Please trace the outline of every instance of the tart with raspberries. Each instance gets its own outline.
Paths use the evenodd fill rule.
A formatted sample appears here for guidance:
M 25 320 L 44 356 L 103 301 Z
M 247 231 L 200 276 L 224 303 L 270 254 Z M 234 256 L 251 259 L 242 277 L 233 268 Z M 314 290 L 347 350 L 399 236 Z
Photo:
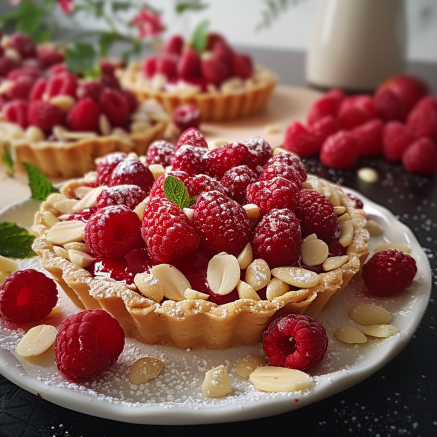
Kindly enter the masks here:
M 146 58 L 142 64 L 132 63 L 125 69 L 119 71 L 119 76 L 123 86 L 133 91 L 141 99 L 154 98 L 163 104 L 169 115 L 178 107 L 185 104 L 191 104 L 197 107 L 201 114 L 202 121 L 210 121 L 233 120 L 257 113 L 264 107 L 275 87 L 278 78 L 271 71 L 261 66 L 254 66 L 251 57 L 246 54 L 236 52 L 220 34 L 209 33 L 204 50 L 199 50 L 186 42 L 178 35 L 172 36 L 166 43 L 158 55 Z
M 32 246 L 42 260 L 43 267 L 51 273 L 74 303 L 84 309 L 103 308 L 117 318 L 128 336 L 149 344 L 160 344 L 186 348 L 220 348 L 260 342 L 263 332 L 271 321 L 284 314 L 297 313 L 315 317 L 327 302 L 340 293 L 361 267 L 368 255 L 366 217 L 359 204 L 344 193 L 340 187 L 306 173 L 303 163 L 293 154 L 277 149 L 273 152 L 269 144 L 259 137 L 218 147 L 214 142 L 208 144 L 198 130 L 191 128 L 183 133 L 176 146 L 162 141 L 153 143 L 146 156 L 136 158 L 120 153 L 108 155 L 100 161 L 96 172 L 66 183 L 60 193 L 50 195 L 36 214 L 33 230 L 38 237 Z

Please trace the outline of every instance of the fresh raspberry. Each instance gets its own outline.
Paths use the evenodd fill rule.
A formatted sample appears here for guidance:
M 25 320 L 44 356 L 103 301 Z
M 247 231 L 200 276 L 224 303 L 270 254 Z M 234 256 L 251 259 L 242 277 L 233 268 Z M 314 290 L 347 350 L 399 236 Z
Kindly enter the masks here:
M 121 85 L 118 79 L 115 75 L 107 75 L 103 74 L 100 78 L 99 83 L 100 81 L 100 83 L 104 89 L 110 89 L 118 92 L 122 94 Z
M 142 236 L 147 246 L 150 255 L 156 262 L 166 263 L 182 257 L 193 252 L 199 247 L 200 239 L 194 230 L 184 212 L 171 200 L 155 197 L 147 203 L 144 210 L 142 226 Z
M 295 265 L 301 255 L 301 230 L 298 218 L 293 212 L 287 209 L 276 209 L 265 215 L 255 228 L 252 243 L 253 252 L 256 256 L 265 260 L 271 269 L 277 267 Z
M 246 54 L 239 53 L 234 55 L 232 62 L 232 76 L 240 78 L 244 80 L 249 79 L 253 74 L 253 65 L 252 60 L 250 56 Z
M 137 109 L 139 104 L 138 100 L 136 96 L 131 90 L 124 89 L 120 91 L 128 103 L 129 113 L 130 114 L 134 113 Z
M 324 196 L 314 190 L 304 189 L 299 192 L 299 200 L 294 212 L 301 222 L 302 236 L 304 238 L 309 235 L 315 233 L 320 240 L 329 241 L 334 237 L 337 227 L 337 218 L 332 203 Z
M 141 222 L 137 214 L 124 205 L 116 205 L 100 209 L 91 217 L 85 226 L 84 233 L 85 242 L 89 246 L 93 253 L 110 258 L 121 258 L 133 249 L 144 247 L 144 243 L 141 237 Z
M 263 333 L 263 348 L 268 357 L 269 365 L 301 370 L 306 371 L 322 361 L 328 346 L 328 338 L 324 327 L 320 323 L 310 316 L 301 314 L 288 314 L 275 319 Z
M 320 158 L 321 161 L 325 166 L 333 168 L 348 168 L 352 167 L 356 164 L 358 156 L 358 147 L 356 138 L 353 134 L 345 130 L 341 130 L 327 138 L 323 144 L 321 149 Z
M 168 53 L 163 53 L 157 58 L 156 65 L 156 72 L 165 75 L 167 79 L 171 79 L 177 75 L 177 66 L 178 56 Z
M 359 96 L 348 97 L 343 101 L 338 113 L 338 118 L 342 128 L 348 130 L 360 125 L 375 118 L 376 116 L 373 100 L 370 96 L 364 95 L 357 95 Z
M 20 54 L 22 58 L 33 58 L 37 57 L 37 53 L 36 46 L 32 39 L 28 36 L 22 33 L 15 33 L 10 37 L 9 44 L 9 48 L 16 50 Z
M 146 194 L 148 194 L 155 181 L 152 173 L 149 168 L 143 165 L 139 159 L 135 158 L 126 158 L 117 164 L 112 173 L 109 180 L 109 186 L 128 185 L 138 185 Z
M 15 80 L 20 77 L 24 76 L 29 77 L 29 76 L 35 79 L 35 80 L 39 77 L 40 73 L 40 71 L 30 68 L 26 67 L 22 67 L 12 71 L 8 74 L 7 79 L 12 81 Z
M 195 77 L 190 77 L 185 79 L 185 82 L 194 86 L 198 87 L 202 92 L 206 92 L 208 83 L 206 79 L 201 76 L 193 76 Z
M 200 236 L 202 245 L 221 252 L 224 251 L 229 254 L 238 255 L 249 241 L 251 235 L 250 224 L 249 220 L 243 207 L 233 200 L 218 191 L 203 192 L 198 196 L 194 209 L 193 226 L 198 235 Z
M 78 97 L 81 99 L 85 98 L 89 98 L 93 100 L 96 104 L 99 103 L 100 95 L 103 91 L 103 87 L 101 83 L 97 81 L 93 80 L 94 81 L 90 81 L 82 82 L 79 86 L 77 92 Z
M 47 79 L 38 79 L 34 84 L 30 93 L 29 98 L 30 102 L 41 100 L 42 100 L 45 93 L 48 81 Z
M 68 126 L 70 130 L 75 131 L 84 131 L 99 132 L 99 123 L 100 113 L 99 109 L 97 105 L 91 98 L 85 98 L 80 100 L 76 103 L 68 114 L 67 121 Z
M 172 170 L 185 172 L 192 176 L 198 174 L 204 173 L 204 157 L 207 150 L 204 148 L 194 147 L 186 145 L 178 149 L 175 154 L 172 161 Z
M 230 71 L 228 67 L 223 62 L 219 60 L 214 58 L 209 58 L 211 59 L 206 59 L 202 60 L 201 66 L 202 74 L 208 82 L 216 86 L 220 86 L 222 82 L 226 80 L 229 76 Z
M 155 57 L 149 57 L 144 60 L 143 65 L 143 73 L 146 78 L 151 78 L 156 74 L 156 70 L 157 58 Z
M 342 103 L 345 98 L 345 96 L 343 92 L 337 89 L 333 89 L 320 98 L 315 101 L 312 105 L 310 109 L 307 117 L 307 121 L 308 125 L 312 125 L 317 121 L 326 116 L 337 118 L 338 112 Z
M 111 314 L 101 309 L 83 311 L 64 320 L 57 334 L 55 345 L 55 356 L 57 368 L 66 380 L 79 384 L 86 382 L 106 370 L 116 362 L 124 347 L 125 341 L 125 334 L 116 318 Z
M 189 174 L 183 171 L 170 171 L 165 174 L 157 178 L 155 182 L 150 191 L 149 196 L 150 198 L 157 197 L 166 197 L 163 187 L 166 178 L 170 175 L 175 177 L 183 182 L 189 193 L 190 197 L 194 197 L 194 190 L 192 184 L 192 179 Z
M 182 54 L 178 62 L 177 69 L 178 77 L 185 80 L 190 78 L 199 76 L 201 73 L 201 60 L 200 56 L 198 52 L 192 49 L 186 49 Z
M 51 77 L 47 83 L 46 92 L 49 98 L 59 95 L 68 95 L 76 98 L 76 92 L 78 84 L 76 75 L 72 73 L 65 71 L 67 72 L 60 73 L 56 75 Z
M 36 126 L 43 130 L 46 134 L 50 133 L 55 125 L 62 125 L 64 120 L 64 114 L 60 108 L 48 102 L 44 101 L 34 101 L 29 105 L 28 112 L 28 121 L 29 125 Z
M 86 208 L 83 210 L 69 215 L 66 221 L 73 221 L 71 220 L 78 221 L 83 221 L 81 222 L 87 223 L 90 219 L 97 211 L 98 207 L 93 207 L 89 208 Z M 92 187 L 90 188 L 94 188 L 96 187 Z
M 110 76 L 115 76 L 116 65 L 111 60 L 107 59 L 100 59 L 99 62 L 99 66 L 101 75 Z
M 41 46 L 37 48 L 38 52 L 37 56 L 40 63 L 45 70 L 57 64 L 64 63 L 65 57 L 63 53 L 49 46 Z
M 198 129 L 201 121 L 201 114 L 199 109 L 195 106 L 191 104 L 185 104 L 175 108 L 173 112 L 173 122 L 180 130 L 184 131 L 190 128 L 194 128 Z
M 179 35 L 173 35 L 167 40 L 162 49 L 162 52 L 167 53 L 169 53 L 179 55 L 181 54 L 184 43 L 184 42 L 183 38 Z
M 234 53 L 232 49 L 227 43 L 226 41 L 222 40 L 218 40 L 214 45 L 213 50 L 212 48 L 213 56 L 214 58 L 220 61 L 224 64 L 229 66 L 233 64 L 232 63 L 234 58 Z
M 335 118 L 331 116 L 324 116 L 317 120 L 311 125 L 308 128 L 308 132 L 314 137 L 316 141 L 319 145 L 319 151 L 324 141 L 330 136 L 337 132 L 341 129 L 339 121 Z
M 0 57 L 0 77 L 7 77 L 9 73 L 15 69 L 19 68 L 20 64 L 17 60 L 7 57 Z
M 152 143 L 149 148 L 146 155 L 146 162 L 148 165 L 155 164 L 160 164 L 165 167 L 171 165 L 172 160 L 175 152 L 175 146 L 172 144 L 164 140 L 160 140 Z
M 199 174 L 191 178 L 191 184 L 193 196 L 198 195 L 203 192 L 213 191 L 216 190 L 220 192 L 225 195 L 228 195 L 228 191 L 222 183 L 211 177 L 203 174 Z
M 401 158 L 404 152 L 410 144 L 414 141 L 415 137 L 413 133 L 404 125 L 398 122 L 393 121 L 386 124 L 384 129 L 382 142 L 383 144 L 383 151 L 384 157 L 388 160 L 392 162 L 398 162 Z
M 220 34 L 215 32 L 210 32 L 209 34 L 208 32 L 207 39 L 206 50 L 210 51 L 213 50 L 214 47 L 217 42 L 220 41 L 226 42 L 225 38 Z
M 412 173 L 430 176 L 434 174 L 437 170 L 437 149 L 433 141 L 426 137 L 422 137 L 409 145 L 402 156 L 402 162 L 405 169 Z
M 299 122 L 292 122 L 287 126 L 284 139 L 284 149 L 294 152 L 303 157 L 309 157 L 314 155 L 319 152 L 321 146 L 314 136 Z
M 193 127 L 188 129 L 182 133 L 178 141 L 175 151 L 176 151 L 181 147 L 185 145 L 196 147 L 202 147 L 208 150 L 208 145 L 205 139 L 201 133 L 198 129 Z
M 234 200 L 241 205 L 245 204 L 246 198 L 246 194 L 247 186 L 257 180 L 257 176 L 255 172 L 245 165 L 240 165 L 232 168 L 226 172 L 220 182 L 228 191 L 228 196 Z
M 266 164 L 258 180 L 269 180 L 279 176 L 289 180 L 295 183 L 300 187 L 303 182 L 307 179 L 307 176 L 304 164 L 295 156 L 293 154 L 284 152 L 273 156 Z
M 249 152 L 243 162 L 246 165 L 251 169 L 258 174 L 261 174 L 262 168 L 273 155 L 272 149 L 270 145 L 266 140 L 259 137 L 255 137 L 247 140 L 242 143 L 246 146 Z
M 418 102 L 409 115 L 407 123 L 408 127 L 418 136 L 424 136 L 428 137 L 437 143 L 437 99 L 432 96 L 425 97 Z
M 377 117 L 386 122 L 391 121 L 398 121 L 403 122 L 406 117 L 406 112 L 402 103 L 399 99 L 391 90 L 387 89 L 383 89 L 375 95 L 374 100 L 374 105 Z
M 384 129 L 384 126 L 380 119 L 375 119 L 361 125 L 353 129 L 353 134 L 356 140 L 358 151 L 358 156 L 362 157 L 379 156 L 382 152 L 382 141 Z
M 62 64 L 57 64 L 50 68 L 49 75 L 50 76 L 54 76 L 59 74 L 68 73 L 68 69 L 65 63 Z
M 110 123 L 114 126 L 118 126 L 122 125 L 127 120 L 129 113 L 129 106 L 127 101 L 121 92 L 111 89 L 104 89 L 101 93 L 99 99 L 99 106 L 102 113 L 106 115 Z
M 100 209 L 108 206 L 119 205 L 124 205 L 133 210 L 141 201 L 145 199 L 146 193 L 139 187 L 135 185 L 119 185 L 112 187 L 106 188 L 101 192 L 97 198 L 97 207 Z
M 2 111 L 3 111 L 4 120 L 8 122 L 20 125 L 24 130 L 28 124 L 27 116 L 28 110 L 28 103 L 23 100 L 17 100 L 5 104 Z
M 274 209 L 281 209 L 286 208 L 292 210 L 294 210 L 299 198 L 299 186 L 295 183 L 281 177 L 277 177 L 270 180 L 256 182 L 247 186 L 247 197 L 248 203 L 252 203 L 257 205 L 263 216 Z
M 100 161 L 97 167 L 97 181 L 99 185 L 108 185 L 109 183 L 112 172 L 118 164 L 122 161 L 126 159 L 126 155 L 120 152 L 116 152 L 107 155 Z
M 220 180 L 228 170 L 243 163 L 249 153 L 247 147 L 243 144 L 238 142 L 234 142 L 208 152 L 204 155 L 203 160 L 204 169 L 207 174 Z
M 363 207 L 364 205 L 362 200 L 358 197 L 350 193 L 346 194 L 353 203 L 355 208 L 359 209 L 363 209 Z
M 0 286 L 0 314 L 6 321 L 18 324 L 25 323 L 38 322 L 47 316 L 56 305 L 58 297 L 58 292 L 55 282 L 44 274 L 33 269 L 26 269 L 17 271 L 9 275 Z
M 370 293 L 379 296 L 390 296 L 399 294 L 406 287 L 410 286 L 417 272 L 416 262 L 411 256 L 396 249 L 389 249 L 376 253 L 362 266 L 362 278 Z
M 19 99 L 28 100 L 29 96 L 36 81 L 35 77 L 28 75 L 21 75 L 14 80 L 11 86 L 8 91 L 9 97 L 14 100 Z

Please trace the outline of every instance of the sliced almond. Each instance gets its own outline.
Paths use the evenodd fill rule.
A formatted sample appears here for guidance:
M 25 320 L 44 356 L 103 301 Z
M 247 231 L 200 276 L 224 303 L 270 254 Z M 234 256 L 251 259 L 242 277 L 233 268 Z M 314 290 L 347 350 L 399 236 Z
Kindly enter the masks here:
M 164 363 L 160 360 L 156 358 L 150 357 L 145 357 L 138 360 L 132 365 L 129 376 L 130 382 L 137 385 L 143 384 L 157 377 L 164 367 Z
M 29 141 L 33 142 L 37 142 L 41 141 L 45 139 L 45 135 L 43 131 L 39 128 L 35 126 L 30 126 L 26 129 L 25 134 L 25 136 Z
M 190 224 L 193 220 L 194 214 L 194 209 L 190 208 L 183 208 L 183 211 L 187 217 L 190 222 Z
M 398 333 L 399 331 L 397 328 L 391 325 L 383 324 L 377 324 L 379 325 L 374 325 L 364 326 L 360 327 L 360 331 L 365 334 L 369 336 L 381 338 L 387 338 L 392 336 Z
M 146 130 L 150 128 L 151 124 L 143 121 L 136 121 L 131 124 L 131 129 L 132 133 L 138 133 Z
M 68 250 L 70 250 L 70 249 L 79 251 L 84 252 L 89 254 L 91 253 L 91 249 L 84 243 L 76 242 L 72 242 L 64 245 L 64 248 Z
M 148 167 L 152 174 L 155 180 L 159 177 L 165 174 L 165 168 L 160 164 L 152 164 Z
M 89 266 L 94 260 L 94 258 L 90 255 L 84 252 L 78 251 L 79 250 L 69 249 L 68 252 L 71 262 L 83 268 L 85 268 Z
M 236 364 L 235 370 L 238 376 L 247 379 L 249 378 L 250 374 L 258 368 L 266 365 L 265 361 L 262 357 L 258 356 L 249 355 L 245 357 L 238 360 Z
M 317 235 L 314 233 L 309 235 L 302 241 L 305 242 L 313 240 L 317 240 Z
M 380 223 L 375 220 L 371 219 L 370 219 L 368 220 L 367 221 L 365 227 L 369 232 L 370 236 L 378 236 L 383 234 L 383 229 Z
M 15 261 L 9 258 L 4 257 L 0 255 L 0 271 L 7 272 L 14 272 L 19 269 L 18 268 L 18 263 Z
M 190 300 L 195 299 L 207 300 L 209 297 L 209 295 L 205 293 L 200 292 L 196 290 L 190 289 L 192 288 L 187 288 L 184 293 L 185 298 Z
M 240 269 L 245 270 L 250 264 L 253 260 L 253 252 L 252 247 L 250 243 L 247 243 L 247 244 L 244 248 L 240 253 L 237 258 L 238 264 L 239 262 Z
M 66 131 L 68 130 L 64 131 L 62 135 L 63 135 L 64 140 L 79 140 L 77 141 L 84 140 L 93 138 L 97 138 L 98 135 L 94 132 L 90 131 Z
M 345 222 L 342 227 L 341 230 L 341 235 L 339 239 L 339 242 L 342 247 L 346 247 L 349 246 L 352 241 L 354 232 L 354 228 L 352 224 L 347 222 Z
M 251 299 L 256 301 L 260 301 L 260 296 L 257 294 L 252 286 L 245 282 L 240 280 L 237 286 L 237 288 L 238 294 L 240 299 Z
M 309 266 L 313 266 L 320 265 L 324 263 L 328 257 L 329 253 L 329 249 L 327 244 L 323 241 L 318 239 L 313 239 L 308 241 L 304 241 L 301 246 L 302 259 L 303 263 Z
M 258 367 L 255 371 L 250 374 L 250 379 L 254 385 L 259 390 L 269 392 L 289 392 L 305 390 L 313 387 L 314 383 L 313 378 L 300 370 L 284 368 L 284 367 L 265 366 L 263 367 Z
M 184 292 L 188 288 L 192 288 L 187 278 L 175 267 L 169 264 L 160 264 L 151 268 L 151 275 L 158 279 L 162 287 L 164 296 L 168 299 L 176 301 L 180 301 L 185 300 Z
M 91 191 L 73 207 L 73 212 L 81 211 L 85 209 L 90 208 L 97 206 L 97 198 L 106 187 L 104 186 L 99 186 Z
M 49 195 L 46 200 L 47 203 L 54 207 L 56 202 L 57 203 L 61 201 L 66 200 L 67 200 L 67 197 L 62 194 L 58 193 L 53 193 Z
M 337 218 L 337 223 L 341 223 L 343 222 L 351 219 L 350 215 L 347 213 L 345 213 L 341 215 Z
M 334 207 L 334 208 L 342 206 L 341 205 L 341 198 L 338 190 L 336 189 L 332 189 L 331 187 L 331 195 L 330 200 Z M 331 186 L 332 188 L 332 185 Z
M 79 201 L 75 199 L 67 199 L 56 202 L 54 205 L 55 208 L 63 214 L 71 214 L 75 212 L 75 208 L 79 203 Z
M 385 324 L 389 323 L 392 319 L 390 312 L 383 308 L 379 306 L 372 304 L 360 304 L 351 307 L 348 313 L 349 317 L 355 322 L 359 324 L 364 326 Z
M 248 204 L 243 206 L 249 219 L 259 219 L 261 215 L 260 211 L 257 205 L 253 204 Z
M 334 212 L 335 212 L 337 216 L 339 216 L 343 215 L 346 211 L 346 207 L 342 206 L 334 206 Z
M 150 274 L 144 273 L 140 273 L 135 275 L 134 282 L 139 292 L 148 298 L 158 303 L 162 301 L 164 297 L 164 292 L 161 284 L 159 280 L 154 276 Z
M 208 142 L 208 146 L 209 150 L 213 150 L 221 147 L 225 145 L 229 144 L 229 141 L 222 139 L 216 139 Z
M 247 267 L 245 277 L 245 281 L 254 288 L 255 292 L 267 286 L 270 281 L 271 277 L 271 272 L 269 267 L 266 261 L 262 259 L 255 260 Z
M 102 135 L 107 136 L 111 134 L 112 127 L 108 119 L 105 114 L 101 114 L 99 118 L 99 127 L 102 134 Z
M 343 256 L 331 257 L 326 260 L 323 264 L 323 267 L 322 265 L 324 271 L 330 271 L 339 268 L 349 260 L 349 257 L 346 255 Z
M 134 211 L 138 216 L 141 221 L 143 217 L 144 211 L 146 204 L 150 199 L 151 198 L 147 197 L 135 207 Z
M 334 333 L 334 337 L 343 342 L 349 344 L 361 344 L 367 342 L 367 337 L 361 332 L 357 329 L 352 327 L 343 327 L 337 329 Z
M 216 255 L 209 261 L 207 271 L 207 280 L 210 287 L 213 292 L 220 295 L 226 295 L 232 292 L 238 284 L 240 277 L 240 269 L 239 264 L 235 256 L 223 252 Z
M 28 357 L 37 356 L 42 354 L 52 346 L 56 339 L 57 332 L 56 328 L 50 325 L 38 325 L 38 326 L 31 328 L 21 340 L 17 347 L 17 353 L 24 357 Z
M 46 317 L 58 317 L 62 312 L 62 307 L 60 305 L 56 305 L 52 310 L 48 316 Z
M 84 239 L 84 233 L 85 223 L 78 221 L 65 221 L 57 224 L 50 229 L 47 235 L 47 239 L 51 242 L 58 245 L 64 245 L 71 242 L 82 242 Z
M 84 183 L 96 183 L 97 181 L 97 172 L 95 171 L 91 171 L 87 173 L 85 173 L 84 178 Z
M 268 285 L 267 284 L 266 295 L 267 300 L 271 301 L 275 298 L 281 296 L 282 296 L 290 290 L 290 285 L 276 278 L 272 278 Z
M 310 288 L 314 287 L 319 283 L 320 279 L 318 274 L 312 271 L 298 267 L 280 267 L 272 270 L 272 275 L 277 278 L 288 284 L 301 288 Z
M 76 101 L 72 96 L 66 95 L 57 95 L 51 98 L 50 98 L 49 102 L 59 108 L 65 113 L 69 112 L 73 107 L 75 105 Z
M 401 251 L 405 253 L 410 253 L 411 249 L 408 245 L 400 243 L 392 243 L 384 242 L 379 244 L 378 244 L 376 248 L 374 250 L 375 253 L 383 251 L 389 249 L 396 249 Z
M 217 367 L 207 372 L 206 372 L 204 381 L 202 385 L 202 391 L 205 397 L 216 398 L 225 396 L 231 392 L 231 382 L 228 373 L 223 365 Z
M 16 50 L 12 48 L 8 48 L 4 50 L 4 55 L 5 57 L 13 59 L 19 62 L 21 62 L 22 58 L 19 52 Z
M 46 224 L 49 228 L 51 228 L 55 225 L 60 222 L 50 211 L 46 211 L 42 214 L 44 214 L 44 220 Z
M 281 129 L 279 125 L 277 124 L 272 124 L 264 126 L 264 131 L 269 134 L 276 134 L 281 133 Z
M 70 259 L 70 257 L 68 252 L 69 251 L 64 248 L 60 246 L 54 246 L 53 249 L 54 251 L 57 255 L 66 259 Z
M 94 189 L 90 187 L 81 186 L 77 188 L 74 191 L 75 196 L 79 199 L 81 199 L 85 198 L 88 193 L 92 192 Z
M 4 281 L 10 274 L 10 272 L 8 272 L 0 271 L 0 286 Z

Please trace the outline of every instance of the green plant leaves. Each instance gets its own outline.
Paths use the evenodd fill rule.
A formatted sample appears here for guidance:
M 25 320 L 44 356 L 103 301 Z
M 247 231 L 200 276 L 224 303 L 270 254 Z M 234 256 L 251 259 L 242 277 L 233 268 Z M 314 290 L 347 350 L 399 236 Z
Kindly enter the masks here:
M 194 31 L 192 39 L 192 44 L 196 51 L 201 52 L 205 50 L 207 43 L 208 34 L 209 26 L 210 23 L 209 20 L 205 20 L 199 23 L 199 24 Z
M 48 196 L 52 193 L 59 192 L 59 190 L 53 186 L 47 178 L 38 168 L 33 165 L 28 163 L 24 163 L 28 175 L 29 181 L 29 186 L 31 190 L 31 198 L 37 200 L 46 200 Z
M 183 182 L 178 179 L 174 176 L 168 175 L 165 180 L 163 187 L 166 198 L 175 202 L 181 209 L 188 208 L 194 204 L 196 200 L 196 196 L 191 198 L 190 199 L 188 191 Z
M 0 225 L 0 255 L 7 257 L 11 257 L 23 259 L 24 258 L 30 258 L 37 255 L 32 249 L 31 246 L 36 236 L 31 235 L 27 230 L 18 226 L 12 222 L 2 222 Z
M 70 47 L 65 49 L 66 59 L 67 66 L 70 71 L 77 73 L 82 73 L 88 76 L 96 77 L 96 69 L 98 57 L 98 53 L 92 45 L 84 43 L 77 43 Z

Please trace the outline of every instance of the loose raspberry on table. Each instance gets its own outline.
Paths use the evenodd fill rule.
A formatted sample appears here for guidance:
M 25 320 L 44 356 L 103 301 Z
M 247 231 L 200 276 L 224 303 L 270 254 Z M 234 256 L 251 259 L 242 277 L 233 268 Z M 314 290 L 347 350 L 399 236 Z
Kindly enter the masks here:
M 180 106 L 179 106 L 174 109 L 172 118 L 174 123 L 180 130 L 184 131 L 189 128 L 193 127 L 198 129 L 201 121 L 201 114 L 199 109 L 195 106 L 191 104 L 185 104 Z
M 259 137 L 254 137 L 256 138 L 249 139 L 243 142 L 243 143 L 247 148 L 249 152 L 246 157 L 243 163 L 258 174 L 262 172 L 262 168 L 273 155 L 272 149 L 269 143 L 265 140 Z
M 341 169 L 353 167 L 356 163 L 358 158 L 358 150 L 357 141 L 354 135 L 350 132 L 343 130 L 341 130 L 326 139 L 321 148 L 320 159 L 323 164 L 328 167 Z
M 302 237 L 304 238 L 309 235 L 315 233 L 319 239 L 326 241 L 330 241 L 334 236 L 337 226 L 337 218 L 332 203 L 324 196 L 314 190 L 304 189 L 299 192 L 299 200 L 294 212 L 300 221 L 302 230 Z
M 153 142 L 150 146 L 147 152 L 146 157 L 146 162 L 148 165 L 155 164 L 160 164 L 165 167 L 171 165 L 172 161 L 175 151 L 175 146 L 172 144 L 164 140 L 159 140 Z
M 84 131 L 99 132 L 99 124 L 100 112 L 98 107 L 96 103 L 90 98 L 83 98 L 76 103 L 68 114 L 67 121 L 68 126 L 70 130 L 75 131 Z
M 433 141 L 425 137 L 423 137 L 410 144 L 403 154 L 402 157 L 402 162 L 405 169 L 412 173 L 428 176 L 433 175 L 437 170 L 437 148 Z
M 251 236 L 250 223 L 245 211 L 238 203 L 218 191 L 203 192 L 197 196 L 197 200 L 194 206 L 193 227 L 201 239 L 201 244 L 205 246 L 220 252 L 224 251 L 230 254 L 238 255 L 248 242 Z
M 413 108 L 408 117 L 407 125 L 416 136 L 425 136 L 437 143 L 437 99 L 432 96 L 428 96 L 421 99 L 414 108 Z
M 120 126 L 124 124 L 128 117 L 129 113 L 129 105 L 126 99 L 122 93 L 118 91 L 112 89 L 106 88 L 101 93 L 99 99 L 99 106 L 102 113 L 105 114 L 112 126 Z
M 408 127 L 398 122 L 393 121 L 386 124 L 383 133 L 383 154 L 386 159 L 392 162 L 399 162 L 404 152 L 415 139 L 415 137 Z
M 238 142 L 234 142 L 208 152 L 203 156 L 204 169 L 207 174 L 220 180 L 228 170 L 243 163 L 249 153 L 247 147 L 243 144 Z
M 28 112 L 28 106 L 29 106 L 27 102 L 22 100 L 17 100 L 15 101 L 9 102 L 4 105 L 2 109 L 3 116 L 5 121 L 16 124 L 20 125 L 24 130 L 28 124 L 27 116 Z
M 54 126 L 58 125 L 62 125 L 65 117 L 64 114 L 60 108 L 46 101 L 34 101 L 30 103 L 28 110 L 28 123 L 29 125 L 38 127 L 42 130 L 47 134 L 50 134 Z
M 197 128 L 189 128 L 181 134 L 176 147 L 175 152 L 182 146 L 187 145 L 194 147 L 200 147 L 208 149 L 208 145 L 205 139 L 201 133 Z
M 90 218 L 85 227 L 84 232 L 85 243 L 89 246 L 93 253 L 110 258 L 121 258 L 133 249 L 144 247 L 144 242 L 141 236 L 141 222 L 137 214 L 124 205 L 117 205 L 100 209 Z
M 374 98 L 374 105 L 377 117 L 385 122 L 392 121 L 396 121 L 403 122 L 406 117 L 406 111 L 401 101 L 390 89 L 384 89 L 378 92 L 377 92 Z
M 319 151 L 324 141 L 330 136 L 335 133 L 339 131 L 341 127 L 339 121 L 335 118 L 331 116 L 324 116 L 316 121 L 308 127 L 308 132 L 312 134 L 315 138 L 319 146 Z
M 296 264 L 301 254 L 301 229 L 298 219 L 293 212 L 287 209 L 276 209 L 265 215 L 255 228 L 252 243 L 252 247 L 256 257 L 264 259 L 268 264 L 271 269 L 276 267 L 285 266 Z
M 310 157 L 318 153 L 320 149 L 321 145 L 317 140 L 315 136 L 306 129 L 301 123 L 297 122 L 291 122 L 287 127 L 285 132 L 284 143 L 284 148 L 289 151 L 296 153 L 300 156 L 305 157 Z
M 307 179 L 307 175 L 304 163 L 297 157 L 291 153 L 283 152 L 282 153 L 276 154 L 266 163 L 264 170 L 261 176 L 260 175 L 260 180 L 266 180 L 277 176 L 281 176 L 285 178 L 293 181 L 297 181 L 294 176 L 297 175 L 302 184 Z M 267 170 L 267 168 L 274 166 L 278 168 L 271 170 Z M 289 168 L 293 169 L 290 173 Z
M 155 181 L 152 173 L 149 168 L 143 165 L 139 159 L 135 158 L 126 158 L 117 164 L 117 165 L 112 172 L 109 181 L 109 186 L 124 185 L 126 184 L 139 186 L 146 194 L 148 194 Z
M 371 294 L 382 296 L 390 296 L 398 294 L 407 287 L 410 286 L 417 272 L 416 262 L 413 257 L 396 249 L 389 249 L 374 254 L 362 267 L 362 277 L 365 285 Z
M 192 185 L 192 179 L 189 174 L 183 171 L 171 171 L 157 178 L 155 182 L 150 191 L 149 196 L 150 198 L 159 197 L 166 197 L 163 188 L 166 178 L 170 175 L 175 177 L 183 182 L 189 193 L 189 196 L 192 197 L 195 195 L 193 186 Z
M 207 151 L 205 148 L 189 146 L 190 145 L 184 145 L 178 149 L 174 155 L 172 162 L 172 170 L 185 172 L 192 176 L 204 173 L 204 157 Z
M 384 129 L 384 126 L 381 120 L 375 119 L 361 125 L 353 129 L 353 133 L 355 137 L 358 149 L 358 157 L 366 157 L 377 156 L 382 153 L 382 141 Z
M 324 117 L 328 116 L 332 117 L 337 118 L 338 112 L 342 103 L 345 98 L 344 94 L 341 90 L 333 89 L 320 98 L 315 101 L 311 107 L 308 114 L 307 118 L 307 122 L 310 126 Z
M 299 199 L 299 186 L 295 183 L 281 177 L 277 177 L 266 181 L 261 181 L 250 184 L 247 188 L 247 199 L 248 203 L 252 203 L 257 205 L 263 216 L 274 209 L 281 209 L 286 208 L 293 211 Z
M 171 200 L 163 198 L 152 198 L 146 205 L 143 216 L 142 227 L 142 236 L 147 246 L 149 254 L 155 261 L 163 263 L 168 263 L 176 259 L 180 258 L 193 252 L 199 247 L 200 239 L 193 228 L 184 212 Z
M 44 274 L 33 269 L 26 269 L 17 271 L 9 275 L 0 286 L 0 314 L 6 321 L 18 324 L 25 323 L 38 322 L 47 316 L 56 305 L 58 297 L 58 292 L 55 282 Z
M 211 191 L 215 190 L 220 191 L 223 195 L 228 195 L 228 191 L 222 183 L 211 177 L 203 174 L 199 174 L 191 178 L 191 183 L 192 191 L 193 195 L 198 195 L 203 192 Z
M 376 116 L 376 112 L 374 106 L 372 97 L 365 95 L 359 95 L 357 96 L 349 97 L 344 100 L 339 110 L 338 117 L 340 123 L 343 129 L 351 129 L 375 118 Z
M 122 161 L 126 159 L 126 154 L 120 152 L 116 152 L 107 155 L 100 161 L 97 167 L 97 182 L 101 185 L 108 185 L 109 183 L 112 172 L 118 164 Z
M 246 202 L 246 194 L 247 186 L 252 183 L 257 181 L 257 174 L 246 165 L 241 165 L 236 167 L 232 168 L 225 173 L 220 182 L 228 191 L 228 196 L 237 202 L 242 205 Z
M 119 185 L 112 187 L 106 188 L 101 192 L 97 198 L 97 207 L 100 209 L 108 206 L 119 205 L 124 205 L 133 210 L 141 201 L 145 199 L 146 193 L 139 187 L 135 185 Z
M 83 383 L 93 378 L 114 364 L 123 350 L 125 342 L 125 334 L 116 318 L 111 314 L 101 309 L 83 311 L 63 321 L 56 338 L 55 347 L 55 356 L 57 368 L 66 380 L 75 383 Z
M 328 339 L 324 326 L 308 315 L 296 314 L 289 314 L 280 317 L 270 323 L 269 327 L 263 332 L 263 348 L 267 355 L 270 366 L 275 366 L 284 367 L 306 371 L 322 361 L 328 346 Z

